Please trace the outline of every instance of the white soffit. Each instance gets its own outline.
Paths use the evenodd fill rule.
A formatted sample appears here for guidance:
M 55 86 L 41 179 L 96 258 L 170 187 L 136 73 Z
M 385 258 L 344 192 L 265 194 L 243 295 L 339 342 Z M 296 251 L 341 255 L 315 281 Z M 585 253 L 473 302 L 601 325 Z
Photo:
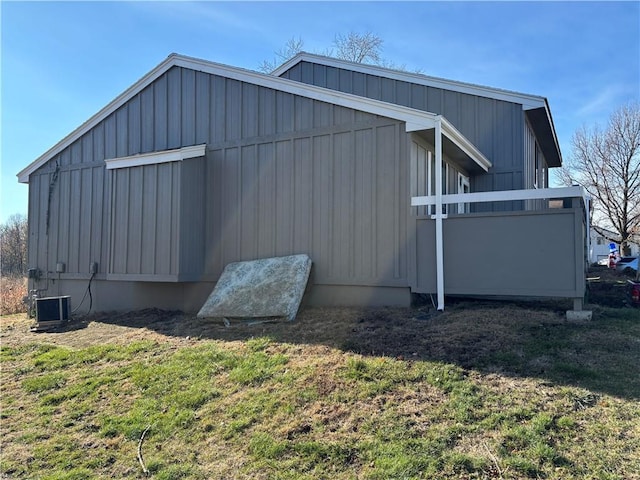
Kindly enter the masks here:
M 482 153 L 479 149 L 460 132 L 444 117 L 441 117 L 442 123 L 442 133 L 446 136 L 453 142 L 470 158 L 481 168 L 486 172 L 488 171 L 492 164 Z
M 148 153 L 131 156 L 114 158 L 105 160 L 107 170 L 133 167 L 138 166 L 157 164 L 184 160 L 191 158 L 201 157 L 205 155 L 206 144 L 186 147 L 178 149 L 168 150 Z

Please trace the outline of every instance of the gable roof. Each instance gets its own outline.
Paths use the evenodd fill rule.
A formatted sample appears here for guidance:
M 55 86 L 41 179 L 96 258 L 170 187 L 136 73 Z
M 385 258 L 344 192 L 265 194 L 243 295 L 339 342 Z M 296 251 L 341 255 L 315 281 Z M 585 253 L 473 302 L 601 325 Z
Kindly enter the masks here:
M 280 77 L 290 69 L 301 62 L 309 62 L 353 71 L 421 85 L 479 96 L 522 104 L 525 109 L 544 107 L 546 98 L 539 96 L 485 86 L 435 77 L 363 63 L 358 63 L 326 56 L 301 52 L 277 68 L 270 74 Z
M 301 52 L 273 71 L 271 75 L 281 76 L 296 65 L 302 62 L 308 62 L 336 68 L 340 68 L 362 73 L 410 83 L 514 103 L 521 104 L 537 137 L 541 148 L 550 167 L 559 167 L 562 163 L 561 154 L 548 101 L 545 97 L 485 86 L 468 83 L 386 68 L 374 65 L 353 62 L 325 56 Z
M 302 83 L 274 76 L 173 53 L 157 66 L 72 132 L 17 174 L 20 183 L 28 183 L 30 175 L 53 157 L 61 152 L 135 96 L 170 69 L 174 67 L 180 67 L 233 79 L 304 97 L 399 120 L 405 122 L 407 132 L 433 129 L 437 121 L 442 121 L 443 132 L 453 143 L 459 151 L 469 156 L 482 170 L 487 171 L 492 164 L 476 147 L 440 115 L 368 98 Z

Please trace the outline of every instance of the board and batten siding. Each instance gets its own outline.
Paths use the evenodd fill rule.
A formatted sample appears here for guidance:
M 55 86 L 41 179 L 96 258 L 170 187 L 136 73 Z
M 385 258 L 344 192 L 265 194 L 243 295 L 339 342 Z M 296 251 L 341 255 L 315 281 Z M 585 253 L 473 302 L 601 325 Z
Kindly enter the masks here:
M 30 176 L 30 266 L 53 272 L 58 261 L 67 265 L 63 278 L 87 278 L 91 262 L 99 262 L 98 278 L 151 281 L 192 281 L 217 279 L 227 262 L 307 252 L 315 263 L 315 282 L 333 284 L 407 286 L 407 213 L 409 209 L 407 135 L 402 122 L 210 74 L 173 67 Z M 179 148 L 206 143 L 206 156 L 175 162 L 106 170 L 104 160 Z
M 30 268 L 39 268 L 43 274 L 56 272 L 56 266 L 58 262 L 64 263 L 65 272 L 60 276 L 66 278 L 88 278 L 91 263 L 96 262 L 100 265 L 106 265 L 108 261 L 108 236 L 104 233 L 109 231 L 108 210 L 104 205 L 104 201 L 108 196 L 109 182 L 105 174 L 104 166 L 97 166 L 90 161 L 86 167 L 79 164 L 67 164 L 58 168 L 44 167 L 30 176 L 29 183 L 29 231 L 28 252 Z
M 371 98 L 443 115 L 493 163 L 489 172 L 475 175 L 470 178 L 471 192 L 485 191 L 520 189 L 525 188 L 524 179 L 525 175 L 523 162 L 525 114 L 520 104 L 457 92 L 442 89 L 305 61 L 301 61 L 281 76 L 289 79 Z
M 239 145 L 209 148 L 203 182 L 206 186 L 205 253 L 205 278 L 217 278 L 225 265 L 233 261 L 301 253 L 309 254 L 315 265 L 315 282 L 336 284 L 407 286 L 407 262 L 405 248 L 406 216 L 409 206 L 406 165 L 401 159 L 406 158 L 406 136 L 403 123 L 381 118 L 372 124 L 368 122 L 317 133 L 307 133 L 255 143 L 244 141 Z
M 111 238 L 110 263 L 108 273 L 112 275 L 156 275 L 158 279 L 175 280 L 179 272 L 180 206 L 180 182 L 181 166 L 179 162 L 156 164 L 113 170 L 109 172 L 112 177 Z

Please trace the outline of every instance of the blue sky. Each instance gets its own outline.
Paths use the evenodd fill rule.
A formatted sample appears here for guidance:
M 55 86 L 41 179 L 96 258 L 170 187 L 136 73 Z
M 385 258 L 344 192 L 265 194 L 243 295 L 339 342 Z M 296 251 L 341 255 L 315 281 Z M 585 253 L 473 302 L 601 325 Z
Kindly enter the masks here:
M 384 40 L 383 55 L 386 60 L 429 75 L 544 96 L 549 100 L 564 159 L 571 157 L 570 136 L 582 125 L 604 124 L 612 110 L 628 101 L 640 99 L 640 2 L 319 2 L 22 2 L 1 1 L 1 106 L 0 223 L 13 213 L 27 213 L 27 185 L 18 184 L 15 174 L 59 141 L 173 52 L 255 70 L 291 37 L 303 38 L 305 50 L 319 53 L 329 47 L 336 33 L 372 31 Z

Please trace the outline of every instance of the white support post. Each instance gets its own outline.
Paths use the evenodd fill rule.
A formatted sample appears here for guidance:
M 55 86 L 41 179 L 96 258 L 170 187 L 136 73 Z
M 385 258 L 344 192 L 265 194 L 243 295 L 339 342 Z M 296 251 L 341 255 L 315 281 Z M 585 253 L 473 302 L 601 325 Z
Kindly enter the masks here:
M 585 227 L 586 231 L 586 246 L 587 264 L 588 266 L 591 259 L 591 250 L 590 227 L 591 229 L 590 222 L 590 218 L 591 198 L 586 196 L 583 197 L 585 203 L 586 217 L 585 221 L 586 223 Z
M 438 116 L 435 122 L 435 205 L 435 215 L 432 216 L 436 222 L 435 228 L 436 232 L 436 270 L 437 292 L 437 308 L 440 312 L 444 310 L 444 271 L 443 248 L 443 218 L 445 218 L 442 211 L 443 207 L 442 197 L 443 193 L 442 188 L 443 171 L 442 144 L 442 118 Z

